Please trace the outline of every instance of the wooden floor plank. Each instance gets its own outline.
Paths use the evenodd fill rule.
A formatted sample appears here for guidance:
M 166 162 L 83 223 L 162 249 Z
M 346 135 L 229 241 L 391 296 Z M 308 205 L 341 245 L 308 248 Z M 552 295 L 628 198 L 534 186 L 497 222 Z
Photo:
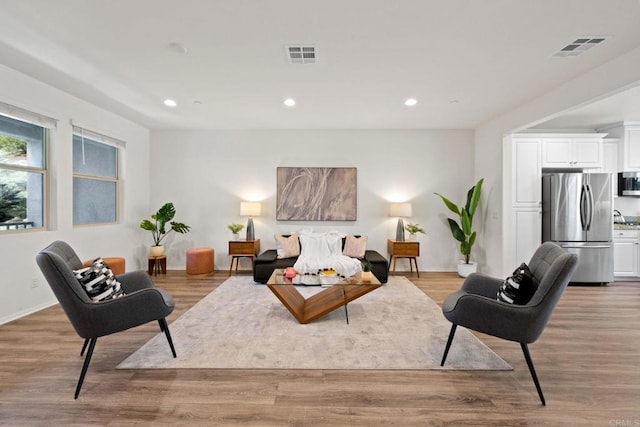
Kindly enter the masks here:
M 79 354 L 82 344 L 58 305 L 0 326 L 0 425 L 12 426 L 21 425 L 241 425 L 245 426 L 452 425 L 508 426 L 517 425 L 640 425 L 640 282 L 625 282 L 601 286 L 572 286 L 567 289 L 541 338 L 530 349 L 547 401 L 546 408 L 540 405 L 519 345 L 482 334 L 475 334 L 513 367 L 512 371 L 355 371 L 289 370 L 116 370 L 116 366 L 158 332 L 158 324 L 148 324 L 126 332 L 99 339 L 80 397 L 75 401 L 72 394 L 83 362 Z M 227 279 L 228 272 L 218 272 L 208 277 L 189 277 L 182 271 L 170 271 L 167 276 L 153 277 L 157 285 L 165 288 L 175 297 L 176 309 L 168 318 L 169 324 Z M 427 273 L 406 275 L 419 288 L 439 304 L 462 283 L 462 279 L 451 273 Z

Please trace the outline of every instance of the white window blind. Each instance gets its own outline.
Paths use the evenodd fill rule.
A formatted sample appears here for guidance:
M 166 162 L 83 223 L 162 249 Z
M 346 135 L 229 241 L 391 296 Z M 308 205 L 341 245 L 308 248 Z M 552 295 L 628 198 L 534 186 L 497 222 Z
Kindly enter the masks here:
M 58 120 L 53 118 L 20 108 L 6 103 L 0 102 L 0 114 L 16 119 L 33 124 L 49 129 L 56 129 Z
M 87 129 L 83 127 L 72 124 L 73 132 L 76 135 L 106 144 L 112 146 L 123 149 L 126 148 L 126 142 L 122 140 L 106 135 L 93 131 Z

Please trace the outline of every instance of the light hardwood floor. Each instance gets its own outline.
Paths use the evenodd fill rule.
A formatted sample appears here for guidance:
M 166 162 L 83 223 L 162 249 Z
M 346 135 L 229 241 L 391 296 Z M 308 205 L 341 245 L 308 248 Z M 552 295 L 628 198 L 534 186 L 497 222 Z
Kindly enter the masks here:
M 541 406 L 518 344 L 478 334 L 479 338 L 513 366 L 514 370 L 497 372 L 459 371 L 191 370 L 116 370 L 115 366 L 159 331 L 156 323 L 99 339 L 80 397 L 74 401 L 73 393 L 82 363 L 79 353 L 83 342 L 74 332 L 59 305 L 0 326 L 0 425 L 14 426 L 51 425 L 244 425 L 267 426 L 484 425 L 488 426 L 547 425 L 640 426 L 640 283 L 612 283 L 605 287 L 568 287 L 541 338 L 529 347 L 547 400 L 547 407 Z M 227 272 L 217 272 L 208 278 L 188 278 L 184 272 L 170 271 L 167 277 L 156 279 L 157 285 L 171 291 L 176 301 L 176 309 L 168 319 L 169 324 L 226 279 Z M 417 286 L 438 303 L 459 287 L 462 280 L 452 273 L 421 273 L 421 278 L 407 275 Z

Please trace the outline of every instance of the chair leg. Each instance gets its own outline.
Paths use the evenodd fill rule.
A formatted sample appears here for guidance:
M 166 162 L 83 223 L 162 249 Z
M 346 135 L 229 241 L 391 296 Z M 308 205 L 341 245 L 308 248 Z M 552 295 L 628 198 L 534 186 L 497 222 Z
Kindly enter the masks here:
M 453 338 L 454 337 L 457 326 L 456 324 L 452 324 L 446 346 L 444 352 L 443 357 L 441 362 L 441 366 L 443 366 L 447 357 Z
M 165 318 L 163 318 L 158 320 L 158 322 L 162 331 L 164 332 L 169 344 L 173 357 L 175 358 L 177 357 L 173 342 L 171 337 L 167 323 Z
M 98 338 L 91 338 L 89 341 L 89 347 L 85 359 L 79 380 L 78 381 L 74 397 L 74 399 L 77 399 L 83 384 L 84 379 L 89 365 L 91 360 L 92 355 Z
M 89 339 L 85 339 L 84 342 L 80 355 L 83 356 L 89 342 Z
M 538 393 L 540 399 L 543 405 L 546 406 L 546 402 L 540 385 L 538 380 L 534 366 L 529 352 L 527 344 L 523 343 L 520 343 L 531 375 Z

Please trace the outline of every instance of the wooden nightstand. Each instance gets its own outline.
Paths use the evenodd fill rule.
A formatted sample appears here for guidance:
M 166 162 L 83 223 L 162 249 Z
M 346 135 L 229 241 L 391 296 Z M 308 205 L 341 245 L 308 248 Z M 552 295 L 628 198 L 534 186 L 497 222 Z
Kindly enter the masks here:
M 247 257 L 251 258 L 252 264 L 252 270 L 253 268 L 253 258 L 259 253 L 260 249 L 260 239 L 253 240 L 243 240 L 229 241 L 228 250 L 229 256 L 233 257 L 232 258 L 229 271 L 230 276 L 233 268 L 234 260 L 236 264 L 235 269 L 237 272 L 239 258 Z
M 399 241 L 388 239 L 389 266 L 389 270 L 391 267 L 391 263 L 393 260 L 393 274 L 396 270 L 396 260 L 399 258 L 408 258 L 410 266 L 411 272 L 413 272 L 413 267 L 412 260 L 415 265 L 417 275 L 419 276 L 419 271 L 416 258 L 420 255 L 420 243 L 416 241 Z

